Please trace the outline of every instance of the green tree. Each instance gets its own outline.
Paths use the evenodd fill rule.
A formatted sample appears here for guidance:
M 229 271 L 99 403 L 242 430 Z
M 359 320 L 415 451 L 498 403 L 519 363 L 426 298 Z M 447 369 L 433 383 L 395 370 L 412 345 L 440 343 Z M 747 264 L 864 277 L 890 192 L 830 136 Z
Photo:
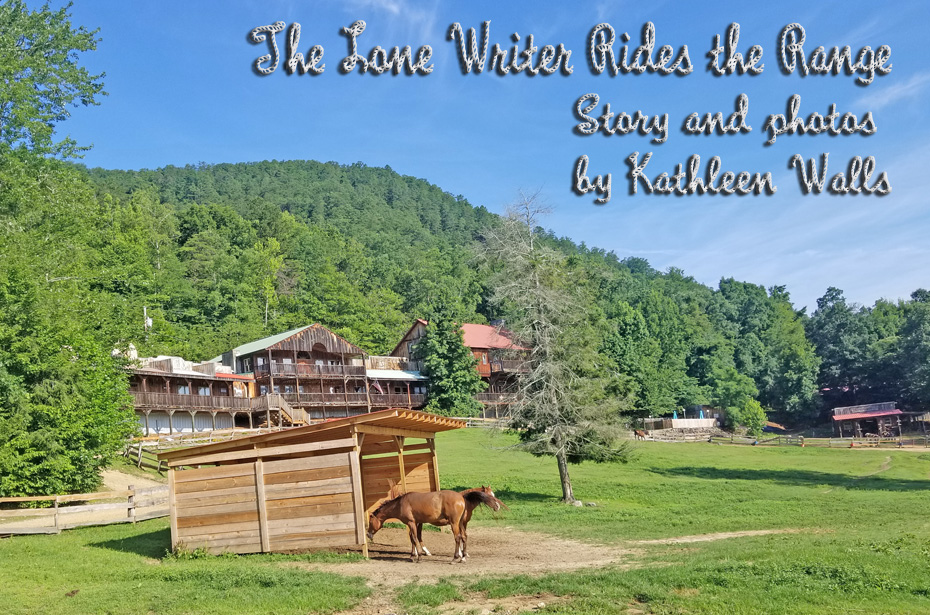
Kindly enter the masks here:
M 516 402 L 511 405 L 511 423 L 518 431 L 524 448 L 534 454 L 554 457 L 557 462 L 564 502 L 574 502 L 568 464 L 586 460 L 602 461 L 627 461 L 630 441 L 620 439 L 621 421 L 618 400 L 610 394 L 609 361 L 596 352 L 602 344 L 596 334 L 590 298 L 580 294 L 584 288 L 577 276 L 573 278 L 563 255 L 543 245 L 537 225 L 537 218 L 543 211 L 530 196 L 511 208 L 500 226 L 486 231 L 486 255 L 497 271 L 490 284 L 492 291 L 491 301 L 507 316 L 508 327 L 528 350 L 529 372 L 521 377 Z
M 821 359 L 819 387 L 827 389 L 824 396 L 829 407 L 841 405 L 853 405 L 859 403 L 861 390 L 867 382 L 866 371 L 869 348 L 874 339 L 868 328 L 866 318 L 857 305 L 847 304 L 841 289 L 830 287 L 822 298 L 817 299 L 817 308 L 806 325 L 807 333 Z
M 104 94 L 102 80 L 103 74 L 93 75 L 78 63 L 78 53 L 96 49 L 96 31 L 89 31 L 82 27 L 73 30 L 68 15 L 69 4 L 55 12 L 47 3 L 30 12 L 24 0 L 9 0 L 0 4 L 0 83 L 4 84 L 0 92 L 0 152 L 20 149 L 42 155 L 72 156 L 82 149 L 70 137 L 55 143 L 53 135 L 56 124 L 68 118 L 71 106 L 99 104 L 97 97 Z
M 747 428 L 748 433 L 756 437 L 761 436 L 767 421 L 767 416 L 761 404 L 756 400 L 748 398 L 739 410 L 739 423 Z
M 424 374 L 429 377 L 427 411 L 449 416 L 474 416 L 480 413 L 481 405 L 473 396 L 487 388 L 477 371 L 475 357 L 464 344 L 462 328 L 450 309 L 443 304 L 439 304 L 428 314 L 428 324 L 424 337 L 417 342 L 415 354 L 423 363 Z

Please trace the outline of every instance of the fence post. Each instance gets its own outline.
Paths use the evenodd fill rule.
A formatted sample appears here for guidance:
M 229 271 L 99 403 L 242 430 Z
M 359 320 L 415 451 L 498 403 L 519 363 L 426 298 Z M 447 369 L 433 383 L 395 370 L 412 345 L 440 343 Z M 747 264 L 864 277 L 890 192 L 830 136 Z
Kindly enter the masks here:
M 59 525 L 59 496 L 55 496 L 54 503 L 54 524 L 57 535 L 61 532 Z
M 129 485 L 127 489 L 131 492 L 128 497 L 128 509 L 127 513 L 130 518 L 132 523 L 135 524 L 136 522 L 135 497 L 134 485 Z
M 141 441 L 140 443 L 139 441 L 138 446 L 137 467 L 141 468 L 142 463 L 143 447 Z

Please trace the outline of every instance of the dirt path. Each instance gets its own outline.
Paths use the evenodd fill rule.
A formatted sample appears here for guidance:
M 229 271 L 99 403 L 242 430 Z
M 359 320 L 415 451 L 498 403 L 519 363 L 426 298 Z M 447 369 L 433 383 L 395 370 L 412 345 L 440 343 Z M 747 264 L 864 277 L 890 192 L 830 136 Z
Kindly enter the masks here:
M 590 544 L 529 532 L 518 531 L 509 527 L 499 528 L 474 526 L 469 528 L 468 559 L 465 564 L 450 564 L 455 543 L 450 532 L 423 532 L 423 541 L 432 554 L 417 563 L 410 562 L 410 545 L 406 530 L 394 528 L 383 529 L 376 534 L 374 543 L 369 546 L 369 560 L 342 564 L 300 564 L 301 567 L 347 575 L 364 576 L 375 586 L 393 588 L 415 580 L 433 582 L 443 577 L 468 576 L 472 578 L 486 574 L 538 574 L 604 566 L 632 561 L 641 550 Z
M 394 601 L 395 589 L 412 582 L 434 583 L 443 578 L 467 576 L 471 581 L 484 575 L 540 574 L 616 565 L 627 568 L 636 565 L 636 557 L 643 549 L 588 544 L 531 532 L 518 531 L 510 527 L 499 528 L 474 526 L 469 530 L 468 559 L 465 564 L 451 564 L 454 541 L 450 531 L 423 533 L 423 542 L 433 555 L 414 563 L 410 561 L 410 543 L 405 529 L 385 528 L 376 534 L 374 543 L 369 546 L 369 560 L 342 564 L 292 564 L 297 567 L 346 575 L 366 577 L 373 591 L 371 596 L 346 615 L 386 615 L 405 611 Z M 449 615 L 468 613 L 504 615 L 508 613 L 534 611 L 561 600 L 549 595 L 516 596 L 492 600 L 482 595 L 469 595 L 464 602 L 445 603 L 440 610 Z
M 138 489 L 152 487 L 167 484 L 167 481 L 158 481 L 148 478 L 122 472 L 118 470 L 108 469 L 102 472 L 103 487 L 100 489 L 103 491 L 118 491 L 127 490 L 131 484 Z
M 676 537 L 663 539 L 643 540 L 635 541 L 629 544 L 642 545 L 681 544 L 689 543 L 714 541 L 735 538 L 751 536 L 758 536 L 776 534 L 801 533 L 810 530 L 798 529 L 773 529 L 771 530 L 753 530 L 717 533 Z

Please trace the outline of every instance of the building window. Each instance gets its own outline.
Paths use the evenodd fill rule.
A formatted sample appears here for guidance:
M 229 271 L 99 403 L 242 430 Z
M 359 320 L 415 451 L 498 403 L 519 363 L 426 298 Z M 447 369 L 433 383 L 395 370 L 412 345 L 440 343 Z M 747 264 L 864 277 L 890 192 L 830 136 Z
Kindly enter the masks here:
M 182 385 L 178 385 L 178 387 L 177 394 L 182 395 L 190 395 L 190 388 L 189 386 L 185 384 L 180 384 Z
M 198 389 L 198 395 L 203 396 L 210 396 L 211 392 L 209 386 L 199 386 Z
M 219 389 L 220 394 L 223 395 L 228 395 L 228 388 L 225 386 L 221 386 Z

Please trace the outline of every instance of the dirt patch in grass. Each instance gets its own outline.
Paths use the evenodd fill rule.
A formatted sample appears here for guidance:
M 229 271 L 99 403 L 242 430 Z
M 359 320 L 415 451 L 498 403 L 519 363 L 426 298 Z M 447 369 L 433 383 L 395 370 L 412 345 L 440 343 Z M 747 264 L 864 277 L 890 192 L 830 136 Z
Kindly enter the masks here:
M 539 611 L 549 605 L 564 601 L 565 599 L 546 594 L 540 594 L 531 596 L 513 596 L 495 599 L 480 597 L 470 597 L 466 602 L 455 602 L 446 604 L 439 608 L 440 612 L 446 615 L 465 615 L 473 613 L 477 615 L 504 615 L 518 613 Z
M 393 588 L 415 581 L 433 582 L 443 577 L 520 574 L 540 574 L 606 566 L 611 564 L 632 565 L 636 556 L 643 552 L 634 548 L 595 545 L 536 533 L 519 531 L 511 528 L 469 527 L 468 560 L 463 564 L 451 564 L 455 541 L 448 530 L 441 532 L 424 532 L 423 541 L 432 554 L 416 563 L 410 562 L 410 545 L 406 530 L 393 528 L 382 529 L 375 537 L 374 543 L 369 545 L 369 561 L 333 564 L 297 563 L 301 567 L 340 574 L 365 576 L 373 587 Z

